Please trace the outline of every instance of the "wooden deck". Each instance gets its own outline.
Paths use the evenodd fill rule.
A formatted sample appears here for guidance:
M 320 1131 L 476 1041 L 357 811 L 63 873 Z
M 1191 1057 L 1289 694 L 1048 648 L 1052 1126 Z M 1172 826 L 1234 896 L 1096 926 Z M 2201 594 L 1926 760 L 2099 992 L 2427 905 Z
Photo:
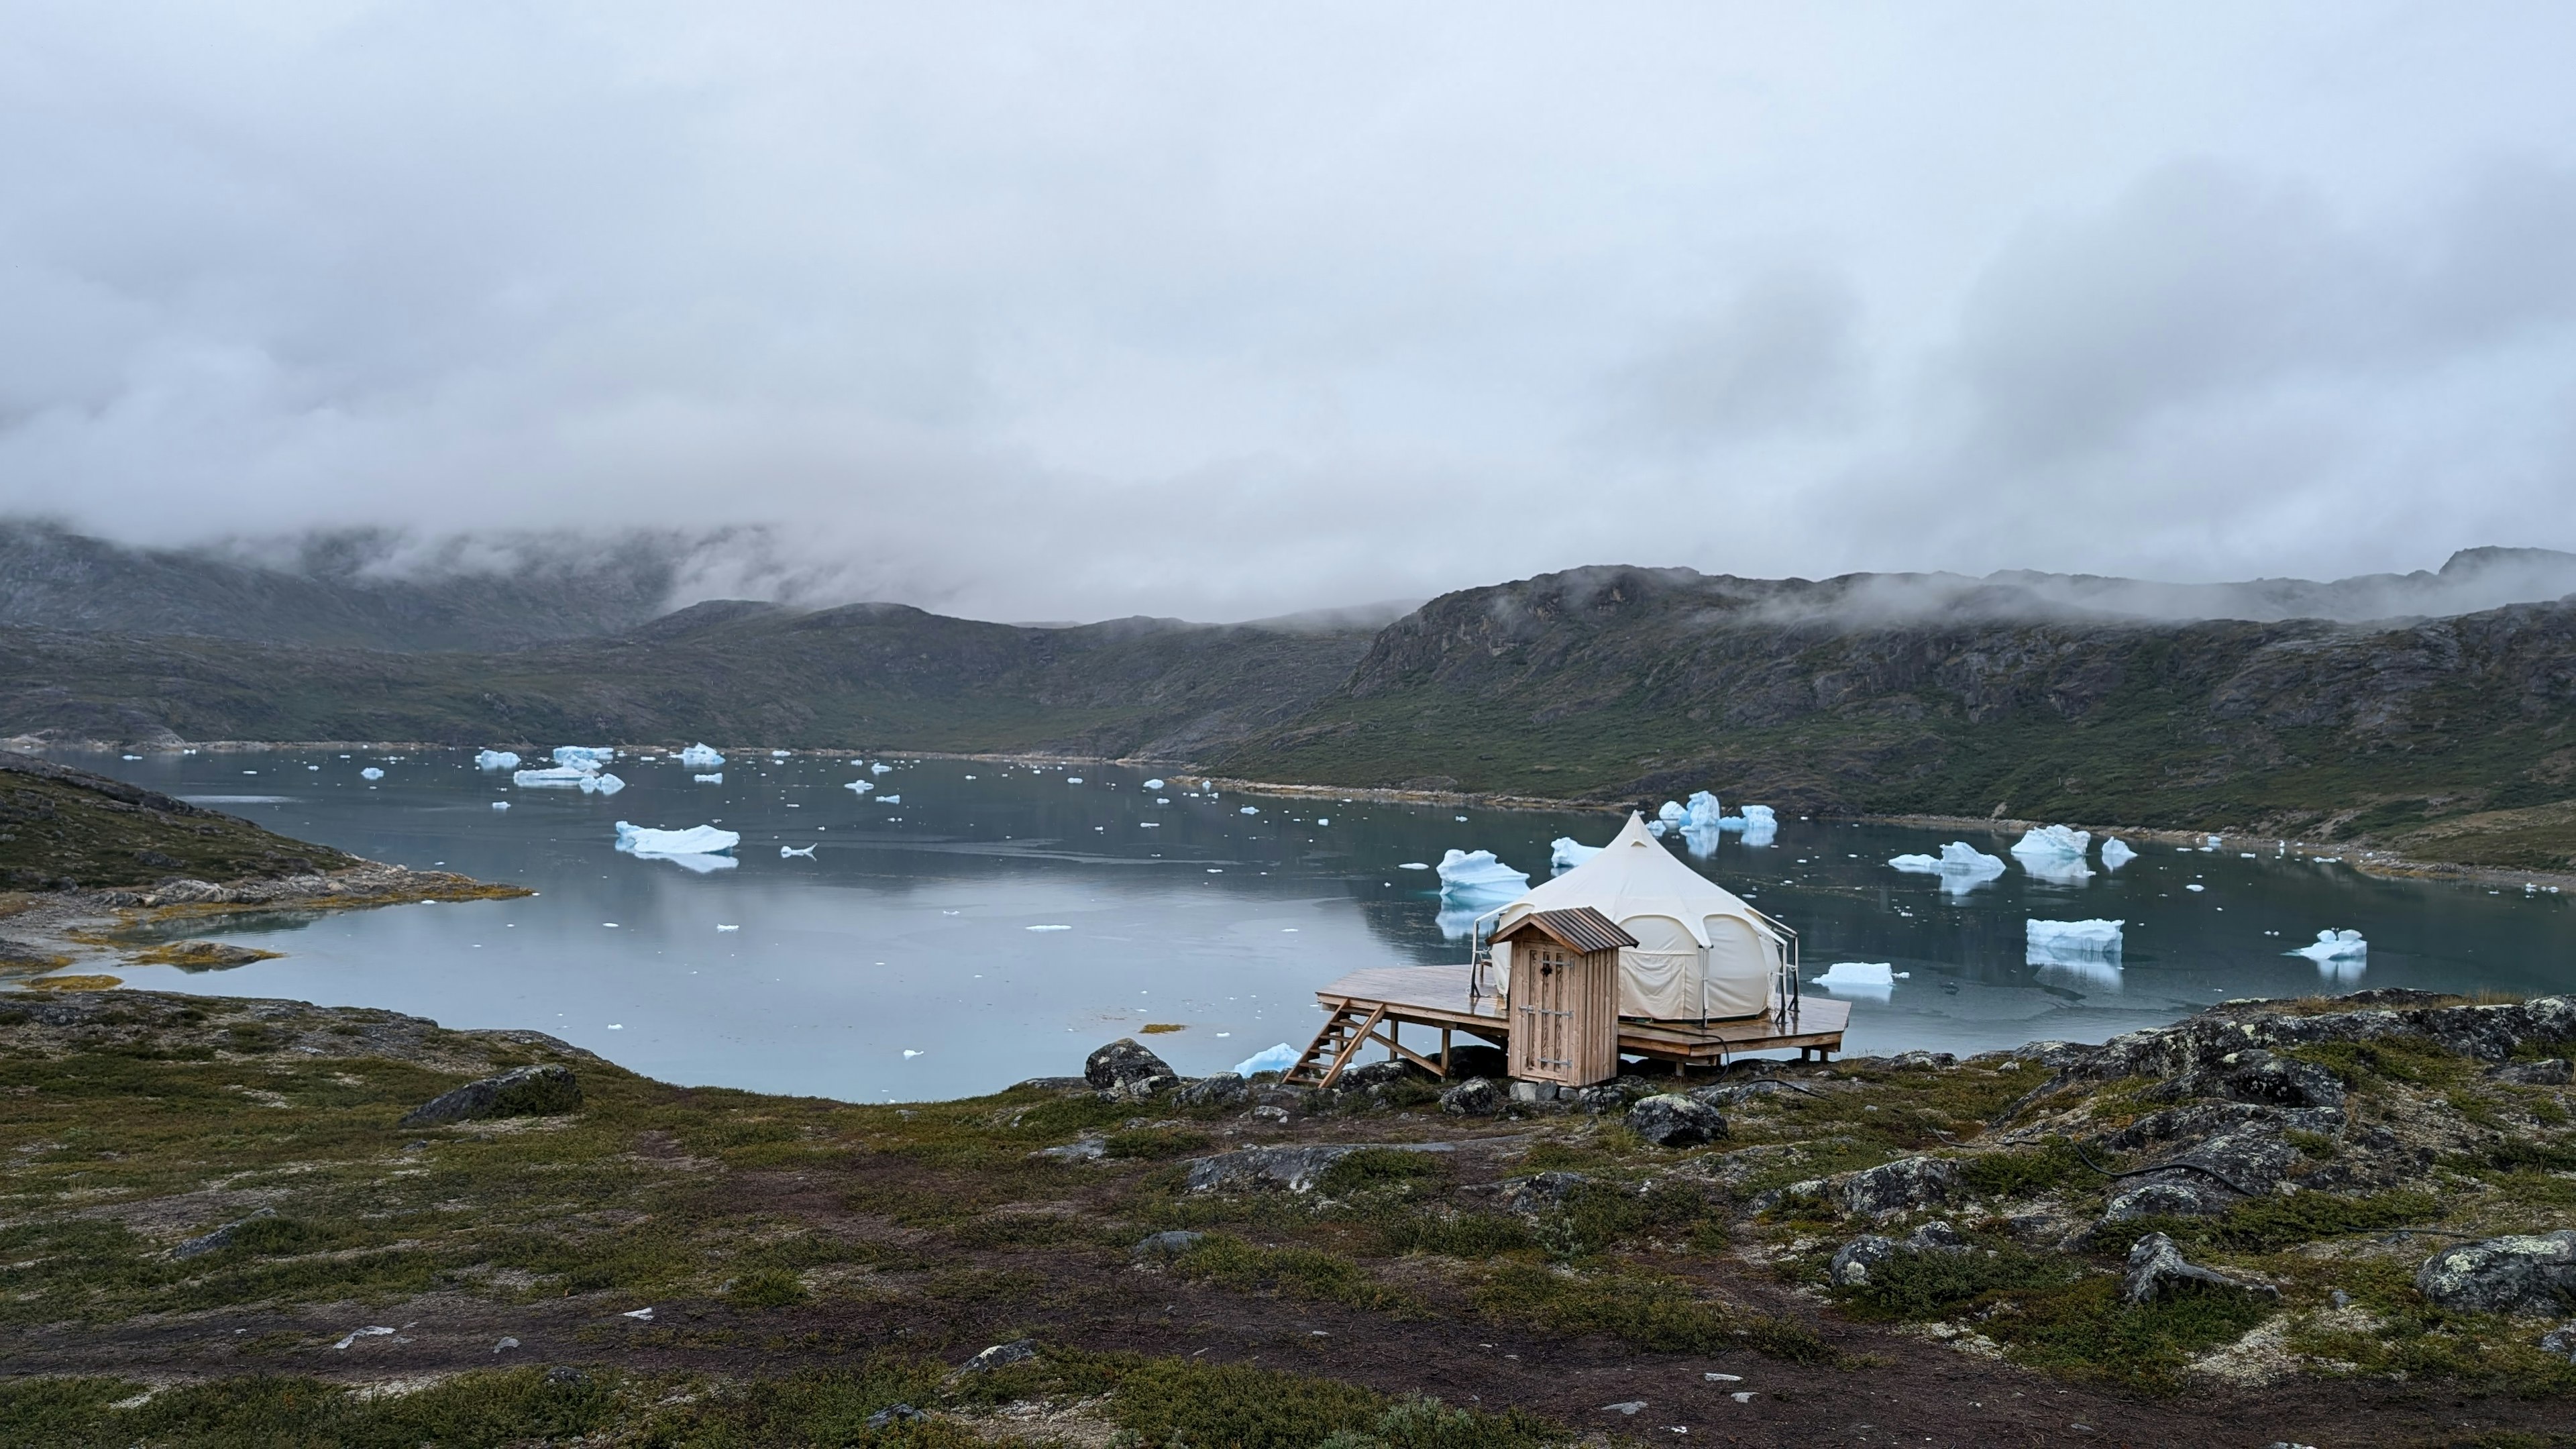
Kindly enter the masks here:
M 1455 966 L 1368 969 L 1349 974 L 1315 993 L 1329 1014 L 1326 1026 L 1287 1079 L 1328 1086 L 1372 1040 L 1392 1054 L 1445 1077 L 1450 1045 L 1459 1031 L 1499 1047 L 1508 1043 L 1509 1025 L 1502 1003 L 1490 990 L 1470 999 L 1471 967 Z M 1619 1052 L 1673 1063 L 1676 1069 L 1722 1066 L 1735 1055 L 1796 1048 L 1802 1057 L 1827 1057 L 1840 1050 L 1851 1011 L 1848 1003 L 1809 995 L 1796 1004 L 1788 1021 L 1780 1021 L 1776 998 L 1772 1010 L 1754 1018 L 1706 1023 L 1619 1020 Z M 1440 1033 L 1437 1056 L 1401 1041 L 1401 1025 L 1429 1027 Z

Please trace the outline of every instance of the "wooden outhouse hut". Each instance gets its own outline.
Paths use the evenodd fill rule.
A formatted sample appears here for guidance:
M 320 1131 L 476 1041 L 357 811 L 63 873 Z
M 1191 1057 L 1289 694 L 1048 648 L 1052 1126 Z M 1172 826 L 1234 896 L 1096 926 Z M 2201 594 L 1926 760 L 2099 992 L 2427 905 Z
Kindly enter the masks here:
M 1635 938 L 1598 910 L 1587 906 L 1526 913 L 1497 933 L 1496 944 L 1511 943 L 1513 966 L 1509 999 L 1509 1064 L 1514 1079 L 1583 1087 L 1611 1079 L 1618 1072 L 1621 951 L 1638 946 Z

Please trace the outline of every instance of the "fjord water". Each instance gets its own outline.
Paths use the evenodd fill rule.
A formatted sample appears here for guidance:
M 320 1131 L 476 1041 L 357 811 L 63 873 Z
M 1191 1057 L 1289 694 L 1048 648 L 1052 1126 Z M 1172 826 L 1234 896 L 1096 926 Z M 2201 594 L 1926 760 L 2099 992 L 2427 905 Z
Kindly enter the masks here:
M 1228 792 L 1211 799 L 1129 769 L 948 760 L 895 761 L 880 775 L 846 759 L 734 755 L 715 784 L 668 756 L 617 762 L 628 788 L 612 797 L 517 787 L 460 752 L 276 751 L 60 758 L 371 858 L 530 886 L 534 898 L 231 920 L 213 938 L 285 954 L 226 972 L 117 967 L 134 987 L 394 1008 L 458 1027 L 535 1027 L 663 1080 L 878 1100 L 975 1095 L 1029 1076 L 1073 1073 L 1097 1043 L 1159 1023 L 1182 1028 L 1142 1038 L 1189 1075 L 1221 1070 L 1278 1040 L 1303 1044 L 1319 1022 L 1311 991 L 1353 968 L 1463 960 L 1425 864 L 1448 848 L 1487 849 L 1543 878 L 1554 836 L 1605 843 L 1621 819 L 1603 812 L 1520 812 Z M 2138 839 L 2139 859 L 2076 884 L 2049 884 L 2020 869 L 1962 895 L 1884 863 L 1958 837 L 2011 861 L 2008 834 L 1787 819 L 1767 847 L 1728 837 L 1692 864 L 1801 932 L 1808 976 L 1836 961 L 1888 962 L 1908 976 L 1882 995 L 1857 997 L 1848 1049 L 1980 1051 L 2047 1037 L 2088 1040 L 2167 1021 L 2222 998 L 2391 986 L 2528 993 L 2568 989 L 2576 922 L 2569 897 L 2480 884 L 2389 880 L 2239 841 L 2215 852 Z M 676 829 L 711 822 L 742 833 L 737 866 L 704 873 L 614 850 L 617 820 Z M 2025 919 L 2124 918 L 2121 965 L 2026 965 Z M 2370 942 L 2366 965 L 2324 968 L 2287 952 L 2325 928 L 2359 929 Z

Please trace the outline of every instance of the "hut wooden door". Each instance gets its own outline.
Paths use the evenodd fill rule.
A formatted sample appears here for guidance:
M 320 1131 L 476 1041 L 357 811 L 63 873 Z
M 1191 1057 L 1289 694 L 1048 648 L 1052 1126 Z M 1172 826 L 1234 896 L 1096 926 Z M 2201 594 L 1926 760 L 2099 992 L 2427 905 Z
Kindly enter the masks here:
M 1517 1079 L 1581 1086 L 1609 1079 L 1617 1072 L 1615 951 L 1577 955 L 1548 940 L 1531 935 L 1515 943 L 1512 976 L 1511 1075 Z

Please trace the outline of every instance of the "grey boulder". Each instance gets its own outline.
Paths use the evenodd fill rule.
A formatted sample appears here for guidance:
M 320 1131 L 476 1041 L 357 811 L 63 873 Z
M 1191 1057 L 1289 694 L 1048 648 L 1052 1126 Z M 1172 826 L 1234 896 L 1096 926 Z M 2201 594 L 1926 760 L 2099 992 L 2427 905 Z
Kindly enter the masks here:
M 1505 1089 L 1494 1080 L 1480 1077 L 1460 1082 L 1444 1091 L 1439 1100 L 1441 1111 L 1450 1115 L 1494 1116 L 1505 1110 L 1508 1100 Z
M 231 1246 L 236 1240 L 238 1230 L 255 1221 L 277 1217 L 276 1209 L 264 1207 L 242 1219 L 227 1223 L 205 1234 L 185 1240 L 176 1246 L 171 1253 L 173 1260 L 186 1260 Z
M 1181 1088 L 1177 1100 L 1186 1105 L 1224 1106 L 1243 1100 L 1249 1091 L 1244 1079 L 1234 1073 L 1222 1073 L 1188 1082 Z
M 583 1099 L 574 1073 L 557 1063 L 517 1068 L 497 1076 L 472 1082 L 439 1096 L 404 1116 L 397 1125 L 411 1127 L 504 1117 L 557 1115 L 579 1109 Z
M 1727 1134 L 1727 1122 L 1718 1109 L 1679 1094 L 1662 1094 L 1641 1099 L 1629 1109 L 1625 1124 L 1642 1139 L 1657 1146 L 1676 1148 L 1704 1144 Z
M 2415 1278 L 2417 1289 L 2432 1303 L 2452 1310 L 2544 1315 L 2576 1303 L 2576 1230 L 2562 1230 L 2543 1235 L 2507 1235 L 2444 1249 L 2423 1262 Z
M 1973 1246 L 1947 1221 L 1936 1221 L 1923 1224 L 1901 1241 L 1883 1235 L 1869 1234 L 1854 1239 L 1836 1252 L 1828 1267 L 1828 1280 L 1837 1287 L 1859 1287 L 1870 1282 L 1870 1270 L 1896 1257 L 1899 1253 L 1962 1252 Z
M 1134 1246 L 1133 1255 L 1139 1259 L 1177 1257 L 1193 1248 L 1207 1237 L 1204 1233 L 1188 1230 L 1168 1230 L 1147 1235 Z
M 1920 1156 L 1904 1158 L 1841 1177 L 1835 1191 L 1846 1214 L 1874 1217 L 1950 1200 L 1959 1189 L 1958 1167 L 1948 1159 Z
M 2492 1069 L 2488 1075 L 2496 1081 L 2521 1085 L 2548 1086 L 2553 1085 L 2564 1086 L 2576 1081 L 2576 1070 L 2566 1058 L 2555 1058 L 2534 1062 L 2512 1063 Z
M 1185 1188 L 1189 1192 L 1279 1190 L 1301 1193 L 1309 1191 L 1336 1162 L 1363 1147 L 1358 1144 L 1321 1144 L 1302 1146 L 1254 1147 L 1188 1161 Z M 1442 1152 L 1454 1150 L 1449 1143 L 1424 1144 L 1373 1144 L 1383 1150 Z
M 1178 1084 L 1178 1076 L 1167 1063 L 1132 1038 L 1121 1038 L 1097 1049 L 1085 1060 L 1084 1079 L 1095 1090 L 1127 1097 L 1148 1096 L 1159 1090 Z M 1139 1085 L 1159 1081 L 1164 1085 L 1137 1090 Z

